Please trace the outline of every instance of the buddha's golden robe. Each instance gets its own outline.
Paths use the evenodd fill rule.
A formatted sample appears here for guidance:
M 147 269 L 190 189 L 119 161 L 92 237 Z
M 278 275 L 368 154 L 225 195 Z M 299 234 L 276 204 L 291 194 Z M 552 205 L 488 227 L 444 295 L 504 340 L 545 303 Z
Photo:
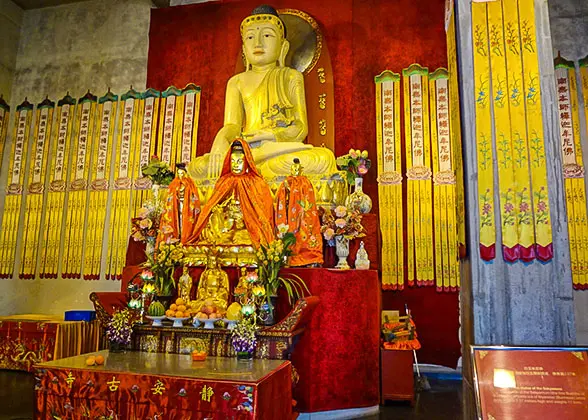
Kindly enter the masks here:
M 329 148 L 317 147 L 303 143 L 308 132 L 303 76 L 297 70 L 286 67 L 276 67 L 268 71 L 258 86 L 249 96 L 243 86 L 243 73 L 236 76 L 228 83 L 235 83 L 237 89 L 240 93 L 244 115 L 244 123 L 242 134 L 245 140 L 250 141 L 255 134 L 261 131 L 270 131 L 275 135 L 276 141 L 249 142 L 254 160 L 259 172 L 268 180 L 288 174 L 293 159 L 298 157 L 307 174 L 327 177 L 337 172 L 334 154 Z M 207 176 L 209 153 L 192 161 L 188 169 L 191 176 L 196 179 L 203 179 Z M 303 105 L 295 109 L 292 101 L 293 97 L 300 97 Z

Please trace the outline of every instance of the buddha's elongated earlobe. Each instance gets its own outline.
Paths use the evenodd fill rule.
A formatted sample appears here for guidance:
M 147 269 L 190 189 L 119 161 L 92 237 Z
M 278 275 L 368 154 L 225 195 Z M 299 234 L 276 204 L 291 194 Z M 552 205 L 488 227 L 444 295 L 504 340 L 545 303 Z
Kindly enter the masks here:
M 281 49 L 280 56 L 279 55 L 278 63 L 279 67 L 285 67 L 285 62 L 287 54 L 289 50 L 290 45 L 288 40 L 284 39 Z

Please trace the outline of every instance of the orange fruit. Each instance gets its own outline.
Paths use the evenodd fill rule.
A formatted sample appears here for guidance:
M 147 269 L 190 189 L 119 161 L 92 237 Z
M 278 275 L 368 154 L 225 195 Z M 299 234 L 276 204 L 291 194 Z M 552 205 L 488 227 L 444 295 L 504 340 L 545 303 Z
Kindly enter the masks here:
M 171 304 L 169 309 L 173 311 L 177 311 L 178 310 L 178 306 L 175 304 Z
M 97 365 L 103 365 L 105 360 L 103 356 L 101 355 L 99 355 L 95 357 L 95 361 Z
M 171 310 L 167 310 L 165 313 L 167 317 L 173 317 L 174 312 Z
M 89 356 L 86 360 L 86 365 L 89 366 L 94 366 L 96 364 L 96 360 L 94 356 Z
M 186 306 L 182 304 L 183 305 L 178 305 L 177 310 L 180 311 L 185 312 L 186 310 Z
M 175 317 L 180 318 L 184 317 L 183 316 L 183 312 L 179 311 L 175 312 Z
M 177 303 L 175 304 L 179 306 L 181 305 L 185 305 L 185 303 L 184 299 L 180 298 L 178 298 L 175 303 Z

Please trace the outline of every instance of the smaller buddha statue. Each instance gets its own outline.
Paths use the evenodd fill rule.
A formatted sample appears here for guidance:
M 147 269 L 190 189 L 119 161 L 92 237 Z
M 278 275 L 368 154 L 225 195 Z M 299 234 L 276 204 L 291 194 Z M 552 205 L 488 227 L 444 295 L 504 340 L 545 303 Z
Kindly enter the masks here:
M 218 266 L 218 260 L 216 255 L 210 253 L 207 260 L 207 266 L 201 275 L 197 292 L 197 299 L 192 307 L 196 312 L 200 312 L 206 306 L 214 306 L 220 312 L 226 311 L 228 305 L 229 289 L 229 279 L 227 273 Z
M 368 255 L 366 250 L 365 249 L 364 243 L 365 242 L 361 241 L 360 246 L 356 254 L 355 264 L 355 268 L 359 270 L 368 270 L 370 267 L 370 260 L 368 259 Z
M 294 267 L 305 266 L 320 266 L 323 262 L 323 244 L 320 229 L 320 221 L 315 198 L 314 190 L 310 181 L 302 174 L 303 168 L 299 159 L 295 158 L 291 167 L 290 174 L 280 186 L 276 194 L 275 224 L 278 230 L 287 228 L 288 232 L 294 233 L 296 240 L 292 250 L 292 255 L 289 260 L 289 265 Z
M 189 267 L 184 265 L 183 269 L 183 273 L 180 277 L 178 281 L 178 297 L 183 299 L 187 306 L 191 300 L 191 293 L 193 282 L 192 278 L 189 274 Z
M 176 166 L 176 177 L 169 185 L 163 213 L 160 222 L 160 232 L 158 240 L 167 242 L 171 239 L 178 239 L 182 244 L 186 243 L 187 238 L 191 232 L 192 228 L 196 221 L 200 212 L 200 203 L 197 188 L 193 181 L 187 174 L 186 169 L 186 165 L 179 162 Z
M 268 185 L 256 169 L 250 146 L 244 141 L 235 139 L 226 155 L 221 176 L 216 183 L 212 195 L 204 207 L 188 239 L 189 244 L 205 243 L 223 245 L 252 245 L 258 248 L 260 244 L 269 244 L 274 238 L 273 203 L 271 197 L 271 192 Z

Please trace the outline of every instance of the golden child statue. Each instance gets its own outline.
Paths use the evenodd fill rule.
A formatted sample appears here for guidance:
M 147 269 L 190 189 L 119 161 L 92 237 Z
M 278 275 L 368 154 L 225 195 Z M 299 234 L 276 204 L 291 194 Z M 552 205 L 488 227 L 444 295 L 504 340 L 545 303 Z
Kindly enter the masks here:
M 204 306 L 214 306 L 219 312 L 223 312 L 227 309 L 229 293 L 229 281 L 227 273 L 218 267 L 218 261 L 216 255 L 209 255 L 206 268 L 201 275 L 197 291 L 197 299 L 192 307 L 195 311 L 200 312 Z
M 315 176 L 328 177 L 338 172 L 332 150 L 303 143 L 308 133 L 308 127 L 303 74 L 284 65 L 289 48 L 284 24 L 273 7 L 260 5 L 241 24 L 241 33 L 247 70 L 234 76 L 229 80 L 226 90 L 224 125 L 216 136 L 210 153 L 196 159 L 189 165 L 189 172 L 192 177 L 199 180 L 219 178 L 223 159 L 233 141 L 238 138 L 244 139 L 251 147 L 255 165 L 266 180 L 288 175 L 293 158 L 299 158 L 307 173 Z
M 182 276 L 178 279 L 178 297 L 183 299 L 187 306 L 191 300 L 190 295 L 191 297 L 191 292 L 193 284 L 193 280 L 189 273 L 189 269 L 188 265 L 183 267 L 183 272 Z

